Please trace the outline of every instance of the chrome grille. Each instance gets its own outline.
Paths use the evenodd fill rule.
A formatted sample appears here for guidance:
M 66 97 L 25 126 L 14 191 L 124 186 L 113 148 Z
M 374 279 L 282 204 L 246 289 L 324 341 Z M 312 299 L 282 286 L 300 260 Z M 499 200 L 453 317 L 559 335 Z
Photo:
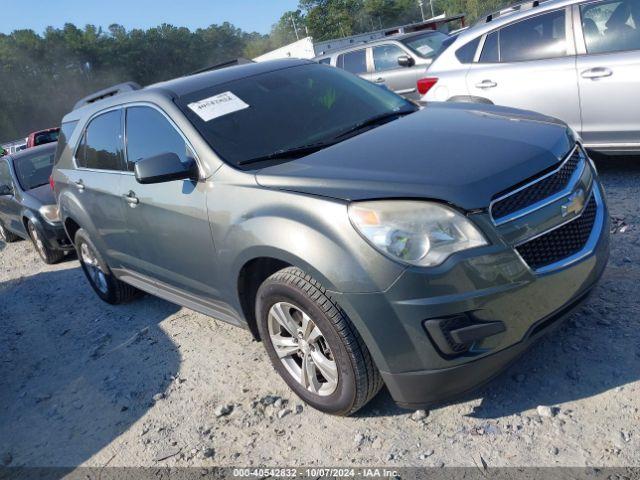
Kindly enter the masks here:
M 490 212 L 492 217 L 495 222 L 499 222 L 512 215 L 531 206 L 543 201 L 567 188 L 572 177 L 582 164 L 583 157 L 579 148 L 576 146 L 571 154 L 563 163 L 561 167 L 549 173 L 543 175 L 519 188 L 517 188 L 508 193 L 502 195 L 498 194 L 491 205 Z

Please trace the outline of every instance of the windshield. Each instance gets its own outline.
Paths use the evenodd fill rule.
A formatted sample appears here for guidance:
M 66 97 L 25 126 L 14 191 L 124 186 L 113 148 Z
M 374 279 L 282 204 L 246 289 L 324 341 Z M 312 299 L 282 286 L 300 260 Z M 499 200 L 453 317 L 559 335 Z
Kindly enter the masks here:
M 221 158 L 236 167 L 264 157 L 277 157 L 280 152 L 295 150 L 300 154 L 281 158 L 297 158 L 313 152 L 300 147 L 318 146 L 317 150 L 326 145 L 348 138 L 345 133 L 357 134 L 355 127 L 371 128 L 366 122 L 376 118 L 390 117 L 415 111 L 417 107 L 401 97 L 384 88 L 370 83 L 342 70 L 315 64 L 310 64 L 274 71 L 238 80 L 186 95 L 177 99 L 180 108 Z
M 405 44 L 405 45 L 418 55 L 424 58 L 432 58 L 438 55 L 447 45 L 446 41 L 449 39 L 449 35 L 437 31 L 434 31 L 423 34 L 409 37 L 401 41 Z
M 54 160 L 54 151 L 49 151 L 46 153 L 42 153 L 34 155 L 22 156 L 19 158 L 14 158 L 14 166 L 19 184 L 24 191 L 27 191 L 45 185 L 49 183 L 49 177 L 52 172 Z

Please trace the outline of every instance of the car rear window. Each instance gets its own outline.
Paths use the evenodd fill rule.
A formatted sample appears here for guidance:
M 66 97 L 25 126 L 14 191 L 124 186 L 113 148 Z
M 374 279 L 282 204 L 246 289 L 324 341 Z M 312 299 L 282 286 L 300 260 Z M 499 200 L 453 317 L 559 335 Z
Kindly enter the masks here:
M 14 166 L 18 182 L 23 190 L 26 191 L 48 184 L 54 163 L 54 153 L 51 149 L 47 151 L 29 155 L 23 155 L 18 158 L 14 158 Z
M 324 67 L 317 64 L 307 64 L 257 75 L 191 93 L 178 98 L 176 102 L 186 116 L 223 160 L 235 166 L 247 161 L 284 150 L 332 140 L 341 133 L 375 116 L 416 107 L 392 92 L 338 69 Z M 221 102 L 227 102 L 219 108 Z
M 446 43 L 450 37 L 446 34 L 434 30 L 433 32 L 425 33 L 421 35 L 411 36 L 401 41 L 403 43 L 419 56 L 423 58 L 433 58 L 446 48 L 447 44 Z

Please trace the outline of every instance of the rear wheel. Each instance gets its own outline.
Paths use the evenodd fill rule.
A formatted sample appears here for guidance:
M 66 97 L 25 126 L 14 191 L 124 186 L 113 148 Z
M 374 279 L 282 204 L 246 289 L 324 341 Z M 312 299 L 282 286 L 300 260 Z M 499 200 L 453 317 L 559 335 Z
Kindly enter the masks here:
M 137 289 L 117 279 L 102 258 L 100 254 L 84 230 L 80 228 L 75 235 L 75 244 L 81 266 L 89 282 L 96 293 L 103 301 L 112 304 L 116 304 L 125 303 L 139 296 L 141 292 Z
M 309 404 L 320 411 L 337 415 L 348 415 L 354 413 L 378 393 L 382 385 L 381 377 L 364 342 L 341 308 L 330 298 L 322 285 L 298 268 L 290 267 L 277 272 L 266 280 L 259 289 L 256 303 L 258 326 L 261 337 L 274 367 L 293 391 Z
M 6 243 L 11 243 L 19 240 L 21 238 L 18 236 L 6 229 L 6 228 L 0 221 L 0 240 L 4 241 Z
M 32 221 L 28 221 L 27 228 L 28 226 L 28 232 L 36 250 L 42 259 L 47 264 L 56 264 L 64 258 L 64 252 L 49 247 L 46 243 L 42 235 Z

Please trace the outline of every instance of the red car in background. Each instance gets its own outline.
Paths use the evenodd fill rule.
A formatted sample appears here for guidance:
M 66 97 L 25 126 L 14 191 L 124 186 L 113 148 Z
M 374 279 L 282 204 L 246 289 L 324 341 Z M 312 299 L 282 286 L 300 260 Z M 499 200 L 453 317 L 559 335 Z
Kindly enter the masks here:
M 31 133 L 27 139 L 27 143 L 26 148 L 30 148 L 48 143 L 57 142 L 59 134 L 60 128 L 56 127 Z

